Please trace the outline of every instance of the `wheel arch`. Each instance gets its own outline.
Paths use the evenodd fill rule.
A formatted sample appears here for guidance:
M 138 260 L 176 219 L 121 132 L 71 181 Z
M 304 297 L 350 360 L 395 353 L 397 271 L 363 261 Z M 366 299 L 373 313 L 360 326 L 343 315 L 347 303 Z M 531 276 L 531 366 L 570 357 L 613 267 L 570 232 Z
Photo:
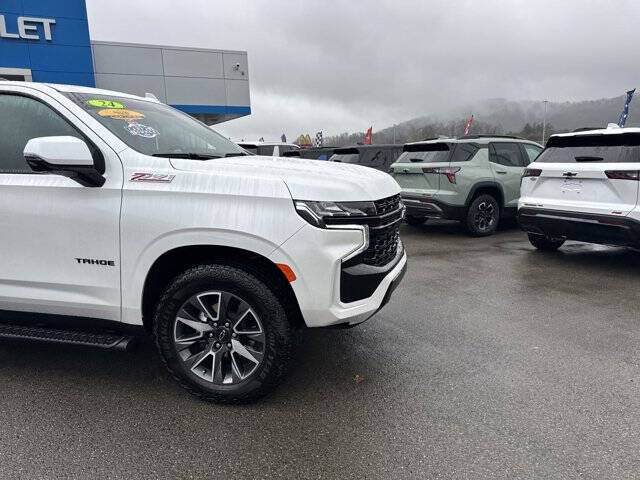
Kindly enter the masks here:
M 498 182 L 492 181 L 484 181 L 478 183 L 473 186 L 468 195 L 465 203 L 465 207 L 468 208 L 475 197 L 476 198 L 478 195 L 487 193 L 496 196 L 501 210 L 504 208 L 504 192 L 502 186 Z
M 174 248 L 165 252 L 156 259 L 147 272 L 142 289 L 141 303 L 142 323 L 147 331 L 151 330 L 156 305 L 159 298 L 173 279 L 188 269 L 197 265 L 218 263 L 238 267 L 258 277 L 274 290 L 282 299 L 283 305 L 295 326 L 304 326 L 302 314 L 295 294 L 285 276 L 276 264 L 261 254 L 241 248 L 221 245 L 188 245 Z

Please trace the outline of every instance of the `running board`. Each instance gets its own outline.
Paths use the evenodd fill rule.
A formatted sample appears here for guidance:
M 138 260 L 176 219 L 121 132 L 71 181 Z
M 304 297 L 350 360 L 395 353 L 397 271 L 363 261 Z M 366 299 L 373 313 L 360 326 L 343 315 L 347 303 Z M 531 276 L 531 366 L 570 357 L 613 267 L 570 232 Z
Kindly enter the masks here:
M 35 326 L 30 326 L 6 324 L 0 323 L 0 338 L 16 339 L 87 346 L 124 351 L 130 350 L 133 346 L 135 338 L 134 336 L 111 333 L 95 333 L 76 330 L 69 330 L 57 329 Z

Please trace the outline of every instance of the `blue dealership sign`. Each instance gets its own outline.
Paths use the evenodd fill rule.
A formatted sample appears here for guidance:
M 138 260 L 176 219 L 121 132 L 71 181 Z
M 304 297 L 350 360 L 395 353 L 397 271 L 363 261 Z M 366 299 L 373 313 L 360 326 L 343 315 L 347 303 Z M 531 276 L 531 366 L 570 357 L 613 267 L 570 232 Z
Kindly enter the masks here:
M 92 57 L 85 0 L 2 0 L 0 7 L 0 72 L 5 68 L 26 69 L 30 70 L 33 81 L 55 83 L 66 83 L 90 86 L 95 86 Z

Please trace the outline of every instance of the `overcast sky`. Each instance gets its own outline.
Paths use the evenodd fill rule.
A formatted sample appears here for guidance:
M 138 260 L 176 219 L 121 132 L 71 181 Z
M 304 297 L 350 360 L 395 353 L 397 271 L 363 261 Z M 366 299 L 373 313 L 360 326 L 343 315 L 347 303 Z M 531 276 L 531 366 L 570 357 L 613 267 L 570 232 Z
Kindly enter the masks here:
M 372 125 L 377 130 L 410 118 L 446 111 L 448 107 L 490 98 L 566 101 L 617 96 L 640 84 L 640 63 L 638 59 L 640 4 L 638 0 L 596 1 L 584 0 L 422 1 L 394 0 L 346 1 L 278 0 L 86 0 L 92 39 L 248 51 L 252 115 L 218 125 L 216 129 L 234 138 L 277 140 L 283 131 L 291 141 L 301 133 L 323 130 L 326 135 L 349 131 L 362 131 Z

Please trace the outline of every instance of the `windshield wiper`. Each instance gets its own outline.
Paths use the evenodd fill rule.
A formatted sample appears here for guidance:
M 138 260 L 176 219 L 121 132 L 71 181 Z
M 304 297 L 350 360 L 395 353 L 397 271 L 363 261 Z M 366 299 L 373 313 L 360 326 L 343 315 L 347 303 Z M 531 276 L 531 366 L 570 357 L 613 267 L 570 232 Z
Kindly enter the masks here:
M 222 158 L 222 157 L 218 155 L 214 155 L 195 153 L 157 153 L 152 155 L 154 157 L 159 157 L 174 158 L 185 159 L 204 160 Z
M 237 152 L 235 153 L 229 153 L 225 154 L 225 158 L 231 157 L 242 156 L 250 156 L 250 154 L 241 152 Z
M 602 161 L 604 157 L 590 156 L 578 156 L 574 157 L 577 162 L 583 162 L 598 161 Z

